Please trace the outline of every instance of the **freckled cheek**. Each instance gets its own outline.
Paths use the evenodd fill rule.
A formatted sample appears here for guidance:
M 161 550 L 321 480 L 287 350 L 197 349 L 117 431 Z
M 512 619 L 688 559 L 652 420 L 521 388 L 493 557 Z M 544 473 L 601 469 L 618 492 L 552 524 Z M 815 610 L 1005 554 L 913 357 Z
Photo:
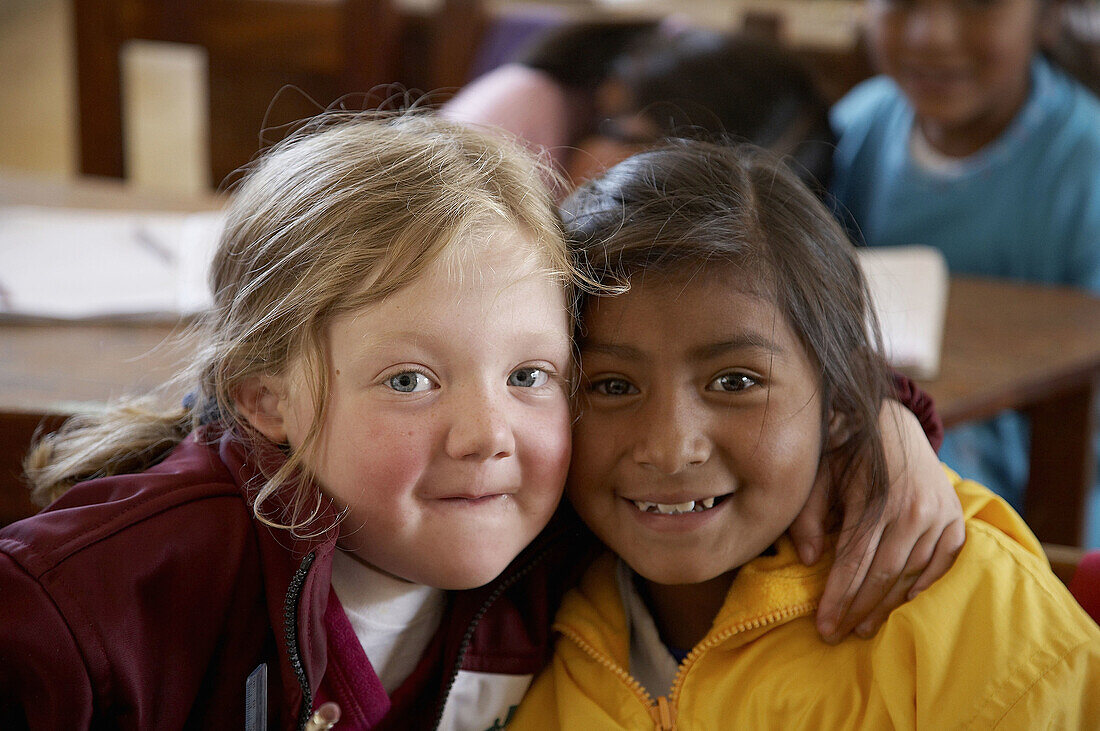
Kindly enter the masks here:
M 560 495 L 569 467 L 572 450 L 568 411 L 564 409 L 559 413 L 540 420 L 530 420 L 525 427 L 520 442 L 524 451 L 524 480 L 529 485 L 536 485 L 547 494 Z
M 432 445 L 436 439 L 429 424 L 416 425 L 400 423 L 359 424 L 357 428 L 346 428 L 336 433 L 349 435 L 330 446 L 342 454 L 341 461 L 346 484 L 351 485 L 357 484 L 375 494 L 387 492 L 401 492 L 417 482 L 426 470 L 432 454 Z

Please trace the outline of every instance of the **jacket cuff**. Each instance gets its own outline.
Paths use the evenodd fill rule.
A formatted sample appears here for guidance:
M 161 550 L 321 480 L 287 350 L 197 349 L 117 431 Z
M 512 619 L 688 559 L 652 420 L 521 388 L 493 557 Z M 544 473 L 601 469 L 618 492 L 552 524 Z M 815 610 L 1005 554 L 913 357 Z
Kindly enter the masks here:
M 918 419 L 932 448 L 938 453 L 944 438 L 944 429 L 942 421 L 936 411 L 933 398 L 912 380 L 899 372 L 893 371 L 894 397 L 914 414 Z

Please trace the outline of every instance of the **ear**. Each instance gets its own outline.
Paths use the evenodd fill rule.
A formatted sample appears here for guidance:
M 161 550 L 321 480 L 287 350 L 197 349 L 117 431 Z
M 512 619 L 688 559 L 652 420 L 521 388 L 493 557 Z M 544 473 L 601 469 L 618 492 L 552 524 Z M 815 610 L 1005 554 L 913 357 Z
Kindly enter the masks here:
M 235 404 L 239 412 L 249 423 L 254 428 L 275 444 L 285 444 L 288 440 L 284 412 L 286 397 L 286 391 L 284 379 L 273 376 L 264 375 L 245 378 L 235 393 Z
M 827 452 L 842 446 L 850 439 L 852 432 L 851 421 L 847 415 L 838 412 L 834 409 L 830 409 L 828 414 L 827 433 L 825 443 Z

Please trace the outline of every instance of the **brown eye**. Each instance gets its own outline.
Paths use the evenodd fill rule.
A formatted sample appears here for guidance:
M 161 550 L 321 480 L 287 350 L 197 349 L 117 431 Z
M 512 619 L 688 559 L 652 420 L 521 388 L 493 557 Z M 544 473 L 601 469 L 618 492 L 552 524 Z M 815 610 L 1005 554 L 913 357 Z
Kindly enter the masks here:
M 627 380 L 616 378 L 609 378 L 592 383 L 592 390 L 600 394 L 610 396 L 620 396 L 638 393 L 637 388 Z
M 749 375 L 741 373 L 726 373 L 714 379 L 708 386 L 708 390 L 728 392 L 740 392 L 757 385 L 757 381 Z

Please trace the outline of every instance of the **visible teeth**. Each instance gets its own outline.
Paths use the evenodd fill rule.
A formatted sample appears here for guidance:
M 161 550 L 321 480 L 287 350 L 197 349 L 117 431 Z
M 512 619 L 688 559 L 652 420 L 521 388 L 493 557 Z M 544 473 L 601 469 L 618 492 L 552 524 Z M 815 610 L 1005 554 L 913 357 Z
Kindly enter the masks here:
M 658 511 L 662 514 L 678 514 L 690 512 L 695 508 L 695 501 L 687 501 L 687 502 L 672 504 L 658 504 L 657 507 Z
M 657 513 L 665 515 L 677 515 L 692 512 L 701 512 L 713 508 L 716 500 L 713 496 L 700 500 L 669 504 L 665 504 L 639 500 L 633 501 L 639 511 L 650 513 Z

